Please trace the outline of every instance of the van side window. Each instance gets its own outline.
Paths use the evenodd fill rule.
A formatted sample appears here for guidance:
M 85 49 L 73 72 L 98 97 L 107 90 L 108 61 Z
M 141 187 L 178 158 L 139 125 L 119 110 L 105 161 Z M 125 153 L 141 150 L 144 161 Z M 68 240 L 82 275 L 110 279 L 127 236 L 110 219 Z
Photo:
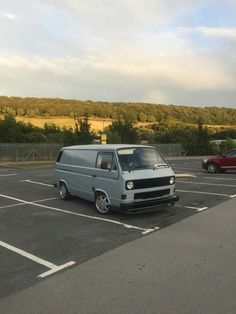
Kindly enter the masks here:
M 66 150 L 63 150 L 63 154 L 59 156 L 60 158 L 60 162 L 66 164 L 73 164 L 75 157 L 74 159 L 74 154 L 75 150 L 68 149 L 64 149 Z
M 56 162 L 60 162 L 61 157 L 63 153 L 63 151 L 60 151 L 58 156 Z
M 98 153 L 96 163 L 96 168 L 107 169 L 117 170 L 116 165 L 114 159 L 114 154 L 112 153 Z

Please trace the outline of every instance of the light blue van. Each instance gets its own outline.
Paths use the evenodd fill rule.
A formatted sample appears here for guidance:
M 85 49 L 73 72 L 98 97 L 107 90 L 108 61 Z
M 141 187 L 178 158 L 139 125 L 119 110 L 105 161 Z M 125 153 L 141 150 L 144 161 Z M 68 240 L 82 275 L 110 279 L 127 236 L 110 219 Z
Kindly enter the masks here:
M 72 196 L 76 196 L 94 202 L 97 210 L 101 214 L 106 214 L 111 213 L 112 209 L 127 212 L 133 212 L 157 207 L 158 205 L 169 204 L 173 204 L 179 199 L 175 194 L 175 176 L 173 171 L 167 162 L 154 146 L 118 144 L 114 145 L 110 144 L 108 145 L 83 145 L 71 146 L 62 148 L 58 156 L 55 169 L 56 183 L 58 187 L 60 198 L 66 200 Z

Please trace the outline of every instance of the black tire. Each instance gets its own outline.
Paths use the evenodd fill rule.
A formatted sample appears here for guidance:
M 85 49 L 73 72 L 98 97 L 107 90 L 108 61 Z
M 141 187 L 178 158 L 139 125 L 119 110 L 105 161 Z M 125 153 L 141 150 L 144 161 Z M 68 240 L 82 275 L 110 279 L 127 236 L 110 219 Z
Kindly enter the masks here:
M 219 168 L 217 164 L 213 163 L 209 163 L 207 166 L 207 169 L 208 173 L 214 173 L 219 172 Z
M 111 205 L 108 198 L 105 194 L 101 192 L 97 192 L 95 195 L 95 206 L 97 210 L 99 213 L 104 215 L 106 214 L 110 214 L 112 211 Z
M 62 200 L 68 200 L 72 197 L 71 196 L 65 183 L 61 182 L 59 186 L 59 195 Z

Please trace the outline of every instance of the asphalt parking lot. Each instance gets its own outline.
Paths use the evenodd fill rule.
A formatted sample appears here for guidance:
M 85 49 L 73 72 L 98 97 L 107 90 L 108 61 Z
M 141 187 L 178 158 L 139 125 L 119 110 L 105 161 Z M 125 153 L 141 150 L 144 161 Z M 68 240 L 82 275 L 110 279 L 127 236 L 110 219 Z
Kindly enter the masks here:
M 96 213 L 93 204 L 79 199 L 73 199 L 69 201 L 63 201 L 58 198 L 57 190 L 53 186 L 54 181 L 53 174 L 53 169 L 26 169 L 0 168 L 0 214 L 1 218 L 0 227 L 0 297 L 2 298 L 35 284 L 70 268 L 83 263 L 107 251 L 166 227 L 185 218 L 208 209 L 219 203 L 236 196 L 236 172 L 228 172 L 216 174 L 209 174 L 201 168 L 200 159 L 178 159 L 169 161 L 177 176 L 176 190 L 181 200 L 173 207 L 167 207 L 152 213 L 127 215 L 117 213 L 107 216 L 102 216 Z

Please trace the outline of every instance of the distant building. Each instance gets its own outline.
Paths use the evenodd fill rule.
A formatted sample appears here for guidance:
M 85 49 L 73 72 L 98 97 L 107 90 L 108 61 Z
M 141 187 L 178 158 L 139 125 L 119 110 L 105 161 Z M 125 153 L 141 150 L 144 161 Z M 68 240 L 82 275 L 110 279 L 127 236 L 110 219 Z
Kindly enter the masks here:
M 223 143 L 227 141 L 228 140 L 213 140 L 209 141 L 210 143 L 218 145 L 218 146 Z M 236 139 L 230 139 L 230 140 L 236 144 Z

